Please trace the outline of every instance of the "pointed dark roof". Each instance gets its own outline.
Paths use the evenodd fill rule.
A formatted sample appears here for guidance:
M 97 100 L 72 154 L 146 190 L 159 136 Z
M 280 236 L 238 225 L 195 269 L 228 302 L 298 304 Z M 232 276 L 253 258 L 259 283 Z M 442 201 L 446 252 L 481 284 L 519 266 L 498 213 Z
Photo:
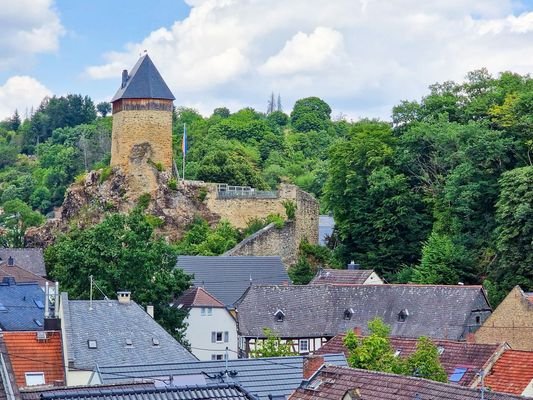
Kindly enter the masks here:
M 164 81 L 157 69 L 148 55 L 146 54 L 139 59 L 131 71 L 127 76 L 127 80 L 120 87 L 111 101 L 112 102 L 122 99 L 160 99 L 175 100 L 174 96 Z

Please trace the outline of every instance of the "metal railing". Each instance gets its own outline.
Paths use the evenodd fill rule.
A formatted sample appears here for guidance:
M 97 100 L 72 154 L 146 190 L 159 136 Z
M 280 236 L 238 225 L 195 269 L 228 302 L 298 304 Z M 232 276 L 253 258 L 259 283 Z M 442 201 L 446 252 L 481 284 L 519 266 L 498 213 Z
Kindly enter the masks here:
M 217 199 L 244 198 L 272 199 L 275 199 L 279 197 L 278 191 L 259 191 L 249 186 L 238 186 L 223 184 L 217 184 Z

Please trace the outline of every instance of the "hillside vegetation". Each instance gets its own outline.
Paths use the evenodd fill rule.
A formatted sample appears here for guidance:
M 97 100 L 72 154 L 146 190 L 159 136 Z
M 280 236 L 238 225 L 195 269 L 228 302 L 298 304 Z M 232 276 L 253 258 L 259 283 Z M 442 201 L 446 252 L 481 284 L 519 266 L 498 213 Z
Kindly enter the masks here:
M 306 252 L 298 267 L 304 277 L 310 275 L 317 263 L 342 264 L 354 258 L 366 268 L 374 268 L 390 282 L 445 283 L 485 283 L 494 302 L 513 286 L 519 283 L 526 291 L 533 289 L 533 79 L 508 72 L 493 77 L 484 70 L 470 72 L 463 83 L 447 82 L 431 85 L 428 94 L 418 101 L 404 101 L 392 109 L 392 122 L 372 120 L 348 121 L 341 117 L 333 118 L 330 106 L 322 99 L 311 97 L 298 100 L 289 114 L 272 107 L 267 114 L 248 108 L 232 113 L 225 107 L 217 108 L 208 118 L 189 108 L 177 107 L 174 114 L 174 140 L 177 165 L 181 165 L 180 143 L 184 123 L 187 127 L 189 143 L 186 178 L 253 186 L 259 189 L 275 188 L 280 182 L 294 183 L 319 198 L 322 211 L 334 214 L 337 227 L 331 242 L 332 253 Z M 67 186 L 86 171 L 106 167 L 109 163 L 111 124 L 107 105 L 98 104 L 99 116 L 90 98 L 77 95 L 45 99 L 36 112 L 23 121 L 17 113 L 0 124 L 0 202 L 4 212 L 1 216 L 3 245 L 23 246 L 23 233 L 29 226 L 41 224 L 47 214 L 62 203 Z

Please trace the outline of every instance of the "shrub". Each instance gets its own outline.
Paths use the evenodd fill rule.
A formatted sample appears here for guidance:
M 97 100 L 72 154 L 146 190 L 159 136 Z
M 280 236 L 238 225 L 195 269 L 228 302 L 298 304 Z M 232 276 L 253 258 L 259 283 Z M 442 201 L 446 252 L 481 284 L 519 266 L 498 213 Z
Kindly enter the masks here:
M 137 201 L 137 205 L 140 209 L 145 210 L 149 205 L 151 200 L 151 196 L 149 193 L 145 193 L 141 195 L 140 195 Z
M 267 224 L 274 223 L 275 227 L 278 229 L 282 229 L 284 226 L 285 221 L 284 220 L 282 216 L 278 214 L 271 214 L 266 217 Z
M 177 180 L 175 178 L 171 178 L 168 183 L 168 185 L 169 189 L 173 190 L 177 190 Z
M 111 166 L 107 166 L 101 170 L 101 173 L 99 179 L 99 183 L 102 183 L 106 181 L 110 176 L 112 172 L 112 170 Z
M 294 220 L 296 215 L 297 206 L 295 202 L 291 200 L 285 200 L 281 202 L 284 207 L 288 220 Z
M 206 188 L 205 187 L 201 187 L 198 191 L 198 200 L 201 202 L 203 202 L 207 196 L 208 193 Z

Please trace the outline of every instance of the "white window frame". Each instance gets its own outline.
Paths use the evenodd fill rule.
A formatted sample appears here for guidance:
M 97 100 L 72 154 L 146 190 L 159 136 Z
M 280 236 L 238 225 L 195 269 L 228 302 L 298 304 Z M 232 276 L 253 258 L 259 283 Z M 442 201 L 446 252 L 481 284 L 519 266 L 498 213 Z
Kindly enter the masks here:
M 310 345 L 309 339 L 299 339 L 299 352 L 302 353 L 309 353 L 309 343 Z M 303 343 L 305 343 L 305 346 L 302 346 Z M 305 347 L 305 349 L 302 348 Z
M 44 372 L 26 372 L 25 375 L 26 386 L 34 386 L 43 385 L 47 382 L 45 380 L 45 376 Z
M 212 307 L 207 307 L 207 314 L 208 316 L 212 316 Z

